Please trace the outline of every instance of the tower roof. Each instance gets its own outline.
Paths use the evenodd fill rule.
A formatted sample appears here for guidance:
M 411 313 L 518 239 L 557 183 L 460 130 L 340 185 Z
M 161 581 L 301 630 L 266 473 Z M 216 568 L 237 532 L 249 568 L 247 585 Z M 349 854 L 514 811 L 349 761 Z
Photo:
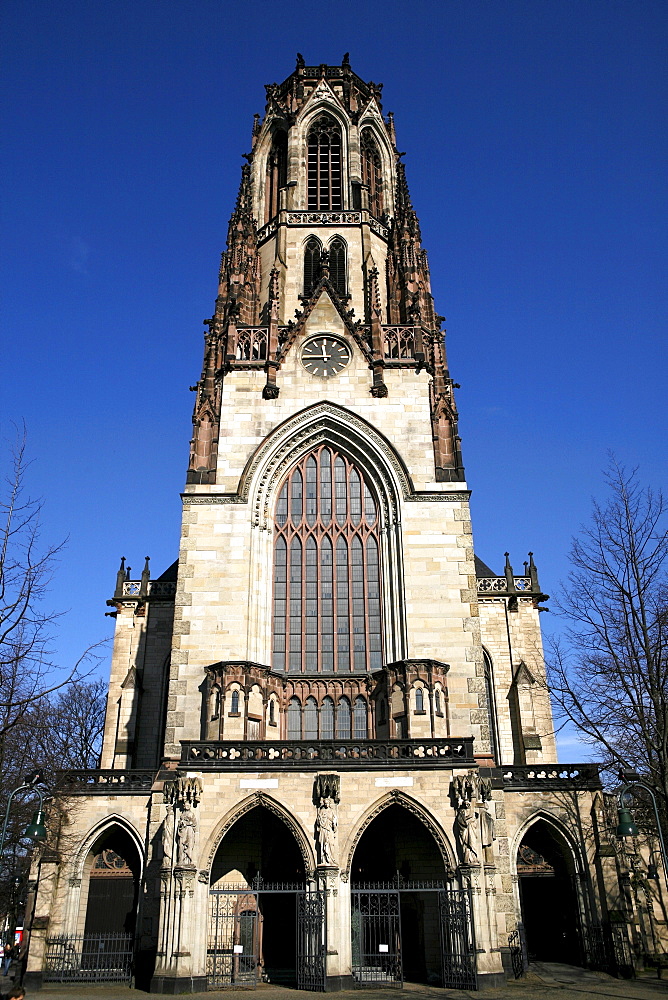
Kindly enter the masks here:
M 307 66 L 302 55 L 298 52 L 295 70 L 280 84 L 273 83 L 266 86 L 268 108 L 273 103 L 290 112 L 297 112 L 316 88 L 321 80 L 325 80 L 341 100 L 347 110 L 353 113 L 367 105 L 374 97 L 381 110 L 380 99 L 383 85 L 364 81 L 351 70 L 348 53 L 344 55 L 340 66 L 321 64 L 313 66 Z

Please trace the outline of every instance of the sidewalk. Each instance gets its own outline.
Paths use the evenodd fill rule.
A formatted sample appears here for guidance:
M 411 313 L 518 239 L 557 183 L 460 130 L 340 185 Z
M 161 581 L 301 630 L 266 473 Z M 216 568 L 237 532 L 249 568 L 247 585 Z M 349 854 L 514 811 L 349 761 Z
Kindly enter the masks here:
M 615 998 L 615 1000 L 668 1000 L 668 980 L 659 980 L 649 974 L 635 980 L 617 980 L 605 974 L 569 966 L 547 963 L 534 963 L 525 977 L 500 987 L 483 990 L 477 994 L 466 991 L 452 990 L 407 983 L 403 989 L 386 988 L 345 991 L 335 995 L 342 1000 L 459 1000 L 471 1000 L 477 995 L 486 1000 L 541 1000 L 549 997 L 557 1000 L 581 1000 L 585 995 Z M 134 1000 L 150 994 L 119 984 L 48 984 L 40 991 L 29 991 L 26 1000 L 63 1000 L 67 998 L 79 1000 Z M 247 994 L 249 1000 L 254 993 L 258 1000 L 297 1000 L 301 997 L 322 998 L 322 994 L 262 984 L 254 990 L 222 990 L 188 995 L 199 1000 L 223 1000 L 231 995 Z M 0 994 L 11 987 L 11 981 L 0 978 Z

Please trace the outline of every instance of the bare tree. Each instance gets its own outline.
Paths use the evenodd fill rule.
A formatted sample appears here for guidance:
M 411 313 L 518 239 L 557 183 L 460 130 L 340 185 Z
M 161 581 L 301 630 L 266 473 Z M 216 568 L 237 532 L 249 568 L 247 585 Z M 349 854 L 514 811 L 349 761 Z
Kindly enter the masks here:
M 549 665 L 549 684 L 562 716 L 575 725 L 585 741 L 595 746 L 605 768 L 616 774 L 621 767 L 636 770 L 656 791 L 664 817 L 668 817 L 668 527 L 666 523 L 666 502 L 662 494 L 640 484 L 636 469 L 629 473 L 613 459 L 606 474 L 609 493 L 606 502 L 593 504 L 591 520 L 574 541 L 571 552 L 572 570 L 567 584 L 556 604 L 569 623 L 563 640 L 553 644 Z
M 61 614 L 48 608 L 47 595 L 56 559 L 63 545 L 43 545 L 40 536 L 41 501 L 31 498 L 26 492 L 27 463 L 25 429 L 17 437 L 0 492 L 0 824 L 10 792 L 23 783 L 24 776 L 38 767 L 43 768 L 50 786 L 57 766 L 91 766 L 95 758 L 99 724 L 100 685 L 85 681 L 100 659 L 94 646 L 89 648 L 70 669 L 64 669 L 55 663 L 52 648 L 56 623 Z M 3 856 L 0 860 L 0 907 L 11 893 L 11 886 L 27 863 L 22 835 L 35 803 L 18 799 L 12 805 Z

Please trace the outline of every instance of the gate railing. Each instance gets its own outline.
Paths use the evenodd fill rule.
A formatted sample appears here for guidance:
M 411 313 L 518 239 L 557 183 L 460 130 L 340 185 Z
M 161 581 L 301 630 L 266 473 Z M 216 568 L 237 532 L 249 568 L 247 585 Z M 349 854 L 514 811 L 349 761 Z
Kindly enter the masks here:
M 518 922 L 517 928 L 509 935 L 509 945 L 512 968 L 514 976 L 517 979 L 524 975 L 528 969 L 528 955 L 524 925 Z
M 63 935 L 47 938 L 42 980 L 46 982 L 123 982 L 131 980 L 134 952 L 134 934 L 120 932 L 101 934 Z
M 633 958 L 625 924 L 596 923 L 583 927 L 582 932 L 583 957 L 585 964 L 591 968 L 601 970 L 622 978 L 631 978 L 634 974 Z

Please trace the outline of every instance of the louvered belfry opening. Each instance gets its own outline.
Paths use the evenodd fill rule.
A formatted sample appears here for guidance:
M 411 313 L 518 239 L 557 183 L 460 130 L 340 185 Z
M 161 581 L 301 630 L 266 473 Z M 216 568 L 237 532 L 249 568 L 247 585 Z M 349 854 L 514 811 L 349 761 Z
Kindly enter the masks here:
M 281 487 L 275 514 L 273 651 L 272 663 L 275 670 L 306 673 L 363 672 L 381 667 L 381 627 L 379 557 L 379 519 L 377 503 L 362 474 L 349 459 L 328 445 L 323 445 L 296 464 Z
M 381 161 L 378 147 L 371 130 L 367 128 L 362 130 L 360 138 L 360 147 L 363 184 L 367 186 L 369 202 L 369 210 L 371 214 L 377 217 L 381 216 L 384 209 L 382 183 Z
M 330 280 L 337 292 L 342 296 L 346 296 L 347 292 L 346 267 L 346 246 L 343 240 L 337 237 L 333 239 L 329 247 L 329 270 Z
M 333 211 L 342 209 L 341 164 L 341 131 L 339 126 L 331 116 L 324 114 L 318 117 L 309 130 L 308 137 L 308 209 L 318 211 Z
M 320 279 L 321 273 L 321 244 L 317 238 L 311 237 L 306 244 L 304 252 L 304 281 L 303 292 L 305 296 L 311 295 L 315 286 Z

